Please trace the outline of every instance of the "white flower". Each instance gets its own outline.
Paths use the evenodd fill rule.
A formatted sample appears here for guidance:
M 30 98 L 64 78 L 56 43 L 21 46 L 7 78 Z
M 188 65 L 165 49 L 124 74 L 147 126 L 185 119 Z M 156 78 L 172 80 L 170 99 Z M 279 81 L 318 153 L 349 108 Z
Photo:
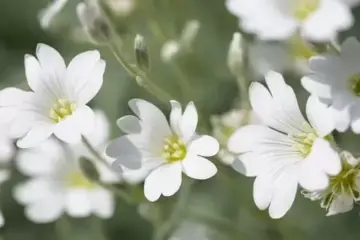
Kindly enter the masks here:
M 170 127 L 163 113 L 156 107 L 147 101 L 139 99 L 134 99 L 129 101 L 129 105 L 136 116 L 131 115 L 122 117 L 118 121 L 118 125 L 127 135 L 121 137 L 113 141 L 107 148 L 107 153 L 110 157 L 117 158 L 115 165 L 121 165 L 125 166 L 124 175 L 128 169 L 136 169 L 147 170 L 149 173 L 145 180 L 144 190 L 145 196 L 149 201 L 156 201 L 162 195 L 167 196 L 171 196 L 179 190 L 182 180 L 182 171 L 189 177 L 196 179 L 207 179 L 215 175 L 217 171 L 215 164 L 203 157 L 209 157 L 215 155 L 219 149 L 219 145 L 215 138 L 206 135 L 198 136 L 195 131 L 198 123 L 198 116 L 194 103 L 190 102 L 183 113 L 180 104 L 175 101 L 171 101 L 172 110 L 170 116 Z
M 309 72 L 308 63 L 308 59 L 316 54 L 315 50 L 310 44 L 303 40 L 300 36 L 296 35 L 287 41 L 279 43 L 259 41 L 256 41 L 250 44 L 249 45 L 249 61 L 252 68 L 257 78 L 259 78 L 266 74 L 270 70 L 279 72 L 283 72 L 287 70 L 293 70 L 301 74 Z
M 68 0 L 52 0 L 45 9 L 41 10 L 39 17 L 41 27 L 45 29 L 48 29 L 52 23 L 54 19 L 62 10 L 66 4 L 67 4 Z
M 1 125 L 0 128 L 0 133 L 1 131 L 0 138 L 0 164 L 2 163 L 6 163 L 10 161 L 14 155 L 15 151 L 15 147 L 13 141 L 9 136 L 7 126 L 5 125 Z
M 136 6 L 136 1 L 134 0 L 106 0 L 106 2 L 111 10 L 117 15 L 124 17 L 125 17 L 132 13 L 134 10 Z
M 352 154 L 346 151 L 342 151 L 340 155 L 342 162 L 342 171 L 338 175 L 330 177 L 330 182 L 329 187 L 322 191 L 314 192 L 303 191 L 304 196 L 314 201 L 319 199 L 321 202 L 321 207 L 327 209 L 327 216 L 329 216 L 347 212 L 353 209 L 354 203 L 360 200 L 360 159 L 353 158 Z
M 88 180 L 82 172 L 77 160 L 81 156 L 86 156 L 92 159 L 95 158 L 81 145 L 62 145 L 53 139 L 49 139 L 37 147 L 21 150 L 16 160 L 17 166 L 21 173 L 31 178 L 30 179 L 18 185 L 14 188 L 13 194 L 16 201 L 25 206 L 25 214 L 27 218 L 36 223 L 46 223 L 54 221 L 60 217 L 64 213 L 76 218 L 89 216 L 92 214 L 105 219 L 110 218 L 114 212 L 115 204 L 112 192 L 109 191 Z M 94 132 L 87 137 L 92 136 L 91 141 L 100 152 L 109 133 L 107 120 L 101 112 L 97 112 L 96 116 Z M 100 176 L 100 181 L 107 183 L 112 183 L 120 181 L 117 175 L 98 162 L 94 162 Z
M 21 138 L 17 141 L 17 145 L 22 148 L 32 147 L 45 140 L 53 134 L 62 141 L 69 143 L 75 143 L 81 141 L 81 135 L 92 131 L 94 119 L 94 113 L 86 104 L 95 96 L 102 86 L 105 67 L 105 61 L 101 59 L 98 51 L 90 51 L 79 54 L 72 60 L 67 68 L 63 59 L 59 53 L 54 49 L 44 44 L 39 44 L 36 51 L 36 57 L 29 55 L 25 55 L 25 65 L 27 81 L 32 91 L 25 91 L 15 88 L 6 88 L 0 92 L 0 117 L 2 121 L 8 124 L 9 130 L 9 135 L 14 138 Z
M 313 41 L 329 41 L 336 37 L 338 32 L 350 28 L 354 22 L 351 11 L 351 7 L 355 4 L 342 0 L 285 0 L 281 1 L 275 0 L 226 0 L 227 9 L 233 14 L 238 17 L 240 26 L 247 32 L 255 34 L 262 40 L 281 40 L 288 39 L 298 31 L 307 39 Z
M 248 125 L 237 130 L 229 140 L 228 145 L 229 150 L 239 155 L 239 161 L 235 161 L 233 165 L 236 170 L 248 176 L 256 177 L 254 184 L 254 201 L 258 208 L 263 210 L 269 207 L 269 213 L 272 218 L 282 218 L 290 208 L 295 198 L 298 184 L 310 191 L 325 189 L 329 183 L 329 175 L 337 175 L 341 169 L 340 158 L 327 140 L 334 127 L 328 109 L 314 97 L 310 97 L 307 102 L 306 111 L 310 125 L 303 117 L 299 109 L 296 97 L 292 88 L 286 84 L 282 76 L 275 72 L 269 72 L 266 76 L 266 82 L 269 89 L 259 83 L 252 83 L 250 87 L 250 100 L 253 110 L 262 120 L 264 125 Z
M 231 165 L 235 159 L 235 155 L 228 151 L 226 147 L 229 138 L 236 130 L 242 126 L 249 124 L 260 124 L 260 120 L 258 116 L 251 110 L 240 109 L 234 109 L 230 111 L 219 116 L 212 116 L 210 120 L 213 127 L 213 135 L 220 143 L 221 148 L 218 154 L 218 156 L 221 162 L 227 165 Z
M 360 57 L 360 45 L 355 38 L 349 38 L 342 45 L 340 55 L 325 55 L 312 57 L 309 63 L 312 73 L 302 79 L 302 84 L 305 89 L 312 94 L 331 104 L 332 113 L 336 123 L 336 129 L 342 132 L 347 130 L 350 124 L 352 129 L 356 133 L 360 133 L 360 65 L 358 60 Z
M 9 179 L 10 175 L 9 171 L 7 170 L 2 169 L 1 171 L 0 169 L 0 184 L 2 184 Z M 0 210 L 0 228 L 4 226 L 5 224 L 5 220 L 2 212 Z
M 243 64 L 243 53 L 242 42 L 242 38 L 241 33 L 237 32 L 233 34 L 233 37 L 231 42 L 230 42 L 228 54 L 227 63 L 228 67 L 233 75 L 235 76 L 239 76 L 242 74 Z

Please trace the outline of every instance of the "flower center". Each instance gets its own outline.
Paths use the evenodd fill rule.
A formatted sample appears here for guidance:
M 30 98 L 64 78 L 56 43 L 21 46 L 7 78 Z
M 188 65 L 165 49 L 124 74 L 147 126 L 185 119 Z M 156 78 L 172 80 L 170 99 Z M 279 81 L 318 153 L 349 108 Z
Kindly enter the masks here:
M 300 21 L 304 21 L 319 8 L 320 4 L 320 0 L 297 0 L 293 6 L 292 9 L 293 9 L 293 13 L 295 18 Z
M 316 55 L 317 54 L 314 48 L 312 47 L 298 35 L 295 35 L 290 41 L 290 50 L 291 56 L 292 56 L 296 59 L 308 59 L 311 57 Z
M 354 74 L 354 75 L 350 77 L 348 81 L 349 85 L 349 87 L 351 91 L 356 97 L 360 97 L 360 74 Z
M 80 188 L 91 189 L 95 187 L 96 185 L 85 177 L 83 173 L 80 171 L 72 171 L 66 175 L 66 186 L 73 188 Z
M 72 115 L 72 114 L 76 109 L 76 104 L 71 102 L 67 99 L 59 99 L 52 107 L 50 110 L 49 116 L 52 121 L 56 123 L 60 122 L 68 116 Z
M 356 179 L 359 173 L 359 169 L 355 167 L 352 166 L 344 161 L 342 161 L 342 169 L 340 173 L 336 176 L 334 176 L 330 177 L 330 183 L 329 185 L 332 190 L 333 193 L 338 194 L 339 194 L 345 191 L 347 193 L 353 195 L 355 195 L 354 189 L 357 189 L 356 183 Z M 356 192 L 357 197 L 359 197 L 359 192 Z
M 294 148 L 304 157 L 308 156 L 310 153 L 312 149 L 313 144 L 317 137 L 318 136 L 314 133 L 301 133 L 299 134 L 291 136 L 295 143 L 293 145 Z
M 166 160 L 166 161 L 170 163 L 183 160 L 185 158 L 187 151 L 186 145 L 176 136 L 171 136 L 164 139 L 164 145 L 162 153 L 162 155 Z

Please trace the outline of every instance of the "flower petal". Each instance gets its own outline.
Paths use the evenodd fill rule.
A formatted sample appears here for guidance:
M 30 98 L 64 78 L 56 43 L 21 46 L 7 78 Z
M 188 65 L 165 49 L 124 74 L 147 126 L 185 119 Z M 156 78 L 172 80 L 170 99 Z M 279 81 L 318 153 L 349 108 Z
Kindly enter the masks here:
M 253 191 L 253 195 L 254 201 L 257 207 L 261 210 L 265 210 L 270 204 L 271 200 L 273 196 L 274 182 L 272 175 L 268 174 L 262 174 L 258 176 L 257 176 L 254 182 Z
M 326 216 L 330 216 L 335 215 L 340 213 L 344 213 L 349 211 L 353 209 L 354 202 L 353 197 L 345 193 L 343 193 L 339 195 L 334 195 L 334 198 L 331 203 L 329 207 L 328 212 L 326 215 Z
M 81 132 L 80 134 L 81 129 L 78 129 L 78 123 L 77 118 L 73 116 L 69 116 L 64 119 L 55 125 L 54 131 L 54 135 L 62 141 L 71 144 L 79 143 L 81 140 Z
M 181 185 L 181 165 L 178 163 L 172 163 L 170 164 L 166 164 L 152 171 L 149 175 L 145 180 L 144 191 L 145 196 L 149 201 L 153 202 L 159 199 L 162 193 L 165 196 L 170 196 L 176 193 L 179 189 Z
M 172 100 L 170 101 L 171 105 L 170 122 L 170 125 L 173 131 L 178 135 L 180 135 L 180 125 L 182 114 L 182 108 L 180 103 L 174 100 Z
M 136 134 L 141 132 L 141 124 L 140 120 L 136 117 L 132 115 L 126 115 L 128 116 L 124 116 L 118 119 L 116 123 L 119 128 L 125 133 L 130 134 Z
M 330 134 L 334 130 L 335 126 L 335 124 L 333 120 L 331 110 L 324 104 L 320 102 L 318 98 L 314 96 L 310 96 L 308 99 L 306 107 L 306 113 L 309 121 L 312 126 L 317 132 L 319 136 L 324 137 Z
M 208 179 L 212 177 L 217 173 L 217 169 L 215 165 L 212 162 L 205 158 L 199 156 L 193 155 L 188 155 L 182 162 L 183 172 L 189 177 L 194 179 L 203 180 Z
M 186 143 L 191 140 L 195 133 L 198 121 L 198 114 L 195 106 L 193 102 L 190 102 L 187 106 L 182 116 L 180 124 L 180 131 L 184 142 Z
M 237 171 L 242 174 L 248 177 L 254 177 L 258 175 L 259 171 L 263 166 L 263 159 L 258 155 L 254 153 L 250 152 L 241 155 L 235 158 L 234 162 L 232 163 L 232 167 Z
M 33 126 L 32 127 L 28 133 L 22 138 L 17 141 L 17 146 L 20 148 L 27 148 L 36 146 L 43 142 L 51 136 L 53 132 L 54 128 L 52 124 L 46 123 L 38 123 L 37 125 Z
M 130 169 L 138 169 L 141 167 L 141 163 L 143 158 L 143 154 L 141 151 L 141 141 L 138 135 L 127 135 L 116 139 L 111 142 L 108 146 L 106 150 L 106 154 L 111 157 L 116 158 L 115 165 L 123 165 Z
M 77 218 L 86 217 L 90 216 L 91 212 L 92 212 L 91 205 L 90 195 L 87 189 L 70 189 L 66 192 L 65 197 L 65 211 L 71 216 Z
M 71 117 L 76 121 L 77 125 L 78 126 L 75 126 L 81 134 L 86 135 L 87 135 L 91 134 L 94 130 L 95 119 L 95 115 L 92 109 L 86 105 L 79 108 L 75 111 Z
M 218 141 L 214 138 L 213 137 L 206 135 L 204 135 L 197 138 L 191 142 L 188 148 L 188 151 L 195 154 L 202 156 L 209 157 L 216 155 L 218 152 L 220 147 Z
M 49 197 L 45 200 L 41 201 L 31 204 L 25 208 L 25 216 L 30 220 L 35 223 L 48 223 L 53 222 L 59 218 L 63 213 L 63 205 L 61 199 L 61 198 L 53 196 L 54 197 Z
M 295 173 L 291 171 L 284 171 L 279 175 L 275 181 L 275 187 L 273 193 L 272 199 L 270 204 L 269 211 L 270 217 L 274 219 L 278 219 L 284 216 L 288 211 L 291 207 L 295 199 L 297 191 L 297 184 L 298 186 L 297 178 Z
M 90 194 L 90 198 L 92 209 L 92 211 L 99 217 L 103 219 L 108 219 L 112 217 L 114 213 L 115 209 L 115 203 L 113 194 L 107 190 L 99 188 L 92 190 Z

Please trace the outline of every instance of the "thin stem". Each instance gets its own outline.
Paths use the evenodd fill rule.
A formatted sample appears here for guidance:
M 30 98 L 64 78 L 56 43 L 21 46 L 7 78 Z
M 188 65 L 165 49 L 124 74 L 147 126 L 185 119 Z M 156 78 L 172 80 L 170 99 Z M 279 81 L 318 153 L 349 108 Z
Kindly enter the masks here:
M 129 204 L 133 204 L 134 202 L 132 196 L 125 191 L 121 189 L 117 188 L 110 184 L 108 184 L 101 182 L 96 182 L 97 184 L 106 189 L 112 192 L 117 196 L 124 200 L 125 202 Z
M 59 240 L 67 240 L 72 237 L 70 237 L 71 233 L 71 225 L 68 219 L 65 215 L 62 215 L 55 223 L 55 229 L 56 239 Z
M 249 82 L 250 82 L 252 78 L 251 73 L 251 68 L 249 60 L 249 48 L 247 40 L 244 37 L 242 41 L 243 57 L 243 62 L 242 71 L 243 75 L 241 76 L 237 76 L 237 82 L 239 87 L 241 100 L 241 108 L 245 109 L 249 109 L 250 107 L 249 96 L 248 92 Z
M 102 220 L 97 217 L 93 216 L 89 219 L 90 223 L 90 227 L 92 236 L 91 238 L 97 240 L 106 240 L 108 239 L 104 233 L 104 230 Z
M 183 186 L 180 192 L 180 194 L 169 218 L 158 228 L 153 237 L 153 240 L 164 240 L 168 239 L 173 230 L 182 218 L 185 212 L 187 205 L 191 189 L 192 181 L 187 179 L 189 181 L 184 181 Z
M 333 41 L 331 41 L 328 45 L 329 49 L 336 53 L 336 54 L 340 54 L 341 52 L 341 50 L 339 46 Z
M 130 65 L 123 56 L 116 45 L 117 44 L 111 43 L 108 46 L 110 50 L 113 54 L 114 56 L 120 64 L 131 76 L 132 77 L 136 79 L 137 77 L 141 79 L 141 81 L 144 81 L 144 84 L 141 84 L 149 93 L 153 95 L 160 100 L 167 104 L 169 100 L 173 99 L 172 98 L 167 92 L 162 89 L 152 81 L 149 78 L 146 73 L 139 69 L 135 66 Z
M 90 142 L 85 136 L 82 136 L 82 140 L 84 144 L 88 149 L 96 158 L 99 161 L 112 171 L 112 168 L 108 161 L 104 158 Z

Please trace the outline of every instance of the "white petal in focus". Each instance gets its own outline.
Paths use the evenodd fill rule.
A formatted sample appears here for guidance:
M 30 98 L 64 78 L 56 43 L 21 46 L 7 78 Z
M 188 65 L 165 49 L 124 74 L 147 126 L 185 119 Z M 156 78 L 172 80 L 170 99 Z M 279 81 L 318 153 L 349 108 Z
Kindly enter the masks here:
M 52 124 L 43 122 L 32 127 L 28 133 L 22 138 L 17 141 L 17 146 L 20 148 L 27 148 L 36 146 L 43 142 L 51 136 L 53 132 L 54 128 Z
M 248 177 L 254 177 L 258 175 L 260 171 L 264 166 L 264 163 L 261 157 L 261 156 L 258 155 L 252 152 L 248 152 L 241 155 L 236 158 L 232 164 L 232 166 L 235 170 L 244 175 Z
M 193 102 L 190 102 L 187 106 L 182 116 L 180 124 L 180 130 L 182 137 L 183 141 L 186 143 L 191 140 L 195 133 L 198 121 L 198 114 L 195 106 Z
M 170 125 L 173 131 L 178 135 L 180 135 L 180 125 L 182 114 L 182 108 L 180 103 L 174 100 L 171 100 L 170 102 L 171 106 L 170 121 Z
M 306 113 L 309 121 L 312 126 L 317 132 L 320 137 L 324 137 L 330 134 L 334 130 L 335 126 L 335 124 L 333 120 L 331 110 L 324 104 L 320 102 L 318 98 L 314 96 L 310 96 L 308 99 L 306 107 Z
M 208 179 L 212 177 L 217 173 L 217 169 L 215 165 L 212 162 L 205 158 L 199 156 L 193 155 L 187 155 L 185 159 L 182 162 L 183 172 L 189 177 L 194 179 L 203 180 Z
M 274 185 L 274 181 L 272 175 L 268 174 L 264 174 L 257 176 L 254 182 L 253 191 L 253 195 L 254 201 L 257 207 L 261 210 L 265 210 L 270 204 L 271 200 L 273 196 Z
M 73 116 L 69 116 L 64 119 L 55 125 L 54 130 L 54 135 L 62 141 L 71 144 L 79 143 L 81 140 L 81 132 L 80 134 L 81 129 L 77 128 L 79 127 L 78 119 L 77 118 Z
M 193 140 L 190 144 L 188 148 L 188 152 L 193 153 L 197 155 L 208 157 L 210 157 L 216 155 L 218 152 L 220 147 L 218 141 L 214 138 L 210 136 L 206 135 L 203 135 Z

